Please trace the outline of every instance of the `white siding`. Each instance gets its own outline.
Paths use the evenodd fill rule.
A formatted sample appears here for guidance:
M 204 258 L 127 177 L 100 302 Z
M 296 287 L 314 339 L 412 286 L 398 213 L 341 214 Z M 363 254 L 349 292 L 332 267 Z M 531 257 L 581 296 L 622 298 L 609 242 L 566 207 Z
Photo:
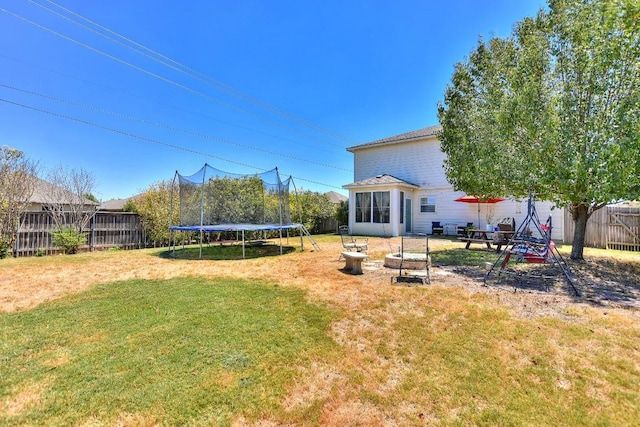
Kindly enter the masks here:
M 450 184 L 447 182 L 443 167 L 443 162 L 446 156 L 440 149 L 440 142 L 434 137 L 423 141 L 386 145 L 356 150 L 354 163 L 355 181 L 361 180 L 382 174 L 388 174 L 413 184 L 428 188 L 451 188 Z
M 455 202 L 456 198 L 464 196 L 465 192 L 456 192 L 448 182 L 444 170 L 444 162 L 446 155 L 440 150 L 440 143 L 434 135 L 423 140 L 360 148 L 354 152 L 354 178 L 356 182 L 380 175 L 387 174 L 419 186 L 419 190 L 412 191 L 404 190 L 407 197 L 412 199 L 413 227 L 411 232 L 431 234 L 432 221 L 439 221 L 442 225 L 451 224 L 466 226 L 467 222 L 473 222 L 475 226 L 484 228 L 486 224 L 486 212 L 493 209 L 493 225 L 505 217 L 515 217 L 517 228 L 527 216 L 527 200 L 520 201 L 508 200 L 492 205 L 480 204 L 480 221 L 478 225 L 478 204 Z M 388 187 L 377 187 L 374 191 L 391 190 L 391 224 L 352 223 L 352 232 L 356 234 L 386 236 L 404 234 L 404 224 L 399 225 L 398 198 L 398 191 Z M 536 208 L 540 220 L 543 224 L 551 213 L 553 224 L 552 239 L 562 241 L 564 234 L 563 211 L 559 209 L 552 210 L 550 203 L 537 201 Z M 420 200 L 423 196 L 436 198 L 436 213 L 420 213 Z M 355 192 L 373 189 L 350 189 L 350 217 L 355 218 Z
M 356 202 L 355 193 L 359 192 L 380 191 L 390 191 L 390 223 L 361 223 L 350 220 L 350 227 L 352 234 L 358 235 L 381 236 L 389 237 L 394 236 L 398 236 L 401 232 L 399 213 L 399 194 L 400 190 L 394 187 L 389 187 L 381 186 L 374 189 L 364 188 L 350 190 L 349 198 L 355 202 L 349 204 L 349 218 L 355 218 L 355 214 Z M 406 190 L 404 190 L 406 195 Z
M 494 204 L 478 204 L 455 202 L 455 199 L 466 194 L 462 192 L 429 190 L 414 191 L 414 232 L 426 233 L 431 234 L 431 221 L 438 221 L 444 226 L 448 224 L 466 226 L 468 222 L 473 222 L 474 226 L 484 229 L 487 223 L 487 211 L 493 211 L 492 222 L 494 226 L 504 217 L 514 217 L 517 228 L 527 217 L 527 200 L 518 202 L 510 199 Z M 563 211 L 559 209 L 552 209 L 552 203 L 538 201 L 535 205 L 539 220 L 544 224 L 550 214 L 552 218 L 552 239 L 562 242 L 564 234 Z M 421 197 L 434 197 L 436 201 L 436 213 L 420 213 L 420 201 Z M 478 223 L 478 216 L 481 221 Z

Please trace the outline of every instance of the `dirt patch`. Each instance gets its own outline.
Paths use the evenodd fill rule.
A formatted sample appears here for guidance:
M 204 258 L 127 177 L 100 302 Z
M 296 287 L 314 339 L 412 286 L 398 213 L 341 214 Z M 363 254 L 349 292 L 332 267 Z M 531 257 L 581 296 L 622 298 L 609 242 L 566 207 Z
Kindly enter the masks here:
M 185 276 L 256 278 L 276 281 L 284 285 L 307 289 L 312 297 L 331 302 L 349 310 L 357 310 L 363 303 L 394 293 L 393 289 L 404 285 L 390 286 L 399 271 L 383 267 L 384 256 L 398 247 L 399 239 L 369 238 L 369 260 L 363 263 L 364 274 L 355 276 L 344 270 L 344 262 L 338 258 L 342 248 L 339 240 L 321 243 L 321 251 L 308 250 L 280 256 L 241 260 L 212 261 L 173 259 L 160 256 L 157 251 L 146 250 L 60 256 L 60 261 L 43 258 L 3 260 L 0 266 L 0 311 L 9 312 L 32 308 L 44 302 L 82 291 L 95 284 L 132 279 L 166 279 Z M 525 267 L 522 272 L 547 278 L 521 276 L 494 275 L 485 283 L 486 266 L 435 266 L 430 268 L 431 286 L 460 287 L 468 292 L 487 294 L 524 316 L 562 314 L 568 304 L 587 304 L 597 307 L 631 309 L 640 308 L 640 263 L 620 263 L 609 259 L 595 258 L 581 263 L 569 262 L 575 285 L 581 296 L 577 297 L 559 270 L 554 266 L 530 265 Z M 461 244 L 434 239 L 430 241 L 432 251 Z

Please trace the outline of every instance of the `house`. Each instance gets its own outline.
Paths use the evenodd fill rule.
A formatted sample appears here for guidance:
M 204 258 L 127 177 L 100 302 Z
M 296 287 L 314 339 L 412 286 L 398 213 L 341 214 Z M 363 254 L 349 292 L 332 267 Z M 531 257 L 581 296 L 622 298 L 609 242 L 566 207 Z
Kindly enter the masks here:
M 29 199 L 28 206 L 22 214 L 14 245 L 13 252 L 15 256 L 28 256 L 36 254 L 45 254 L 60 253 L 61 249 L 53 245 L 51 233 L 57 230 L 52 214 L 64 213 L 68 220 L 69 216 L 82 217 L 88 215 L 88 222 L 84 225 L 83 232 L 87 233 L 87 244 L 80 247 L 80 251 L 105 249 L 114 247 L 128 249 L 144 247 L 146 243 L 146 236 L 138 214 L 122 212 L 123 201 L 110 201 L 101 205 L 85 197 L 80 197 L 62 188 L 40 178 L 34 177 L 34 191 Z
M 488 221 L 492 225 L 506 217 L 514 217 L 518 226 L 527 216 L 527 200 L 508 199 L 496 204 L 461 203 L 454 200 L 466 194 L 455 190 L 447 180 L 444 168 L 445 153 L 441 149 L 437 134 L 441 130 L 440 125 L 425 128 L 347 148 L 354 156 L 354 182 L 342 187 L 349 190 L 349 225 L 353 234 L 380 236 L 397 236 L 409 233 L 432 233 L 432 222 L 439 221 L 444 228 L 445 234 L 457 234 L 457 227 L 469 223 L 484 228 Z M 552 203 L 536 201 L 536 208 L 539 218 L 544 222 L 551 214 L 553 227 L 552 238 L 562 241 L 564 234 L 564 215 L 562 209 L 552 209 Z
M 52 208 L 52 206 L 64 209 L 72 202 L 75 204 L 80 205 L 89 210 L 97 208 L 98 203 L 83 197 L 78 204 L 77 196 L 64 189 L 38 177 L 33 177 L 34 181 L 33 193 L 29 199 L 27 210 L 29 212 L 41 212 Z
M 137 196 L 133 196 L 133 197 L 121 199 L 111 199 L 101 203 L 98 207 L 98 210 L 102 212 L 124 212 L 125 208 L 129 202 L 133 200 Z
M 349 201 L 347 197 L 341 194 L 334 191 L 330 191 L 325 193 L 325 194 L 333 204 L 338 205 L 342 202 L 345 201 L 343 202 Z

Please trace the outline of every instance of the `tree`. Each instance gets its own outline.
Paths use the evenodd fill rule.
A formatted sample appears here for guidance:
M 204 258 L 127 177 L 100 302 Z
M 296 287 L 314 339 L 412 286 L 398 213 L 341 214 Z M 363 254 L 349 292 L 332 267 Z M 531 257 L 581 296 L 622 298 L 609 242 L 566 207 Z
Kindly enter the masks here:
M 300 214 L 301 220 L 307 230 L 313 233 L 318 232 L 323 220 L 329 219 L 335 217 L 336 208 L 327 195 L 317 192 L 302 189 L 298 192 L 297 197 L 292 198 L 292 202 L 296 202 L 296 207 L 291 208 L 292 215 L 295 212 Z M 293 220 L 298 220 L 297 215 Z
M 640 120 L 640 3 L 635 0 L 604 1 L 590 0 L 550 0 L 548 11 L 541 10 L 535 18 L 528 18 L 517 24 L 511 36 L 505 39 L 495 38 L 487 42 L 480 40 L 466 62 L 456 64 L 451 83 L 446 90 L 443 102 L 438 105 L 438 116 L 443 129 L 439 136 L 446 154 L 445 171 L 455 189 L 486 197 L 505 196 L 525 197 L 532 190 L 539 199 L 549 200 L 569 210 L 575 223 L 575 230 L 571 259 L 582 259 L 587 222 L 592 213 L 615 200 L 640 198 Z
M 338 225 L 341 225 L 348 224 L 348 217 L 349 205 L 348 200 L 346 201 L 340 201 L 340 202 L 336 209 L 335 217 L 338 223 Z
M 95 183 L 95 179 L 92 174 L 82 169 L 65 169 L 59 166 L 50 171 L 47 175 L 48 188 L 46 192 L 46 209 L 54 224 L 56 231 L 52 233 L 54 242 L 65 242 L 63 247 L 68 254 L 76 253 L 79 246 L 85 243 L 87 234 L 85 230 L 88 226 L 97 209 L 97 203 L 87 198 L 86 195 L 92 194 Z
M 167 180 L 154 183 L 144 192 L 137 196 L 132 200 L 133 210 L 139 214 L 146 234 L 151 241 L 156 245 L 161 246 L 170 244 L 171 236 L 169 228 L 169 221 L 171 205 L 172 180 Z M 174 209 L 173 213 L 173 224 L 178 224 L 178 217 L 179 213 L 178 209 Z
M 21 216 L 27 207 L 34 190 L 37 168 L 37 163 L 27 158 L 22 151 L 5 146 L 0 148 L 0 258 L 6 258 L 10 253 L 15 241 Z

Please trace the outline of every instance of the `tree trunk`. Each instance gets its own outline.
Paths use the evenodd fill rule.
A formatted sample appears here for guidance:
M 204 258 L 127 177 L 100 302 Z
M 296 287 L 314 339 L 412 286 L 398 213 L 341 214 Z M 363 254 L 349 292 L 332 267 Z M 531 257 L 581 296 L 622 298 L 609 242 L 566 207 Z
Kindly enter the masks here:
M 585 204 L 575 204 L 571 207 L 572 217 L 575 225 L 573 243 L 570 259 L 574 260 L 583 260 L 583 251 L 585 242 L 587 221 L 589 217 L 588 208 Z

